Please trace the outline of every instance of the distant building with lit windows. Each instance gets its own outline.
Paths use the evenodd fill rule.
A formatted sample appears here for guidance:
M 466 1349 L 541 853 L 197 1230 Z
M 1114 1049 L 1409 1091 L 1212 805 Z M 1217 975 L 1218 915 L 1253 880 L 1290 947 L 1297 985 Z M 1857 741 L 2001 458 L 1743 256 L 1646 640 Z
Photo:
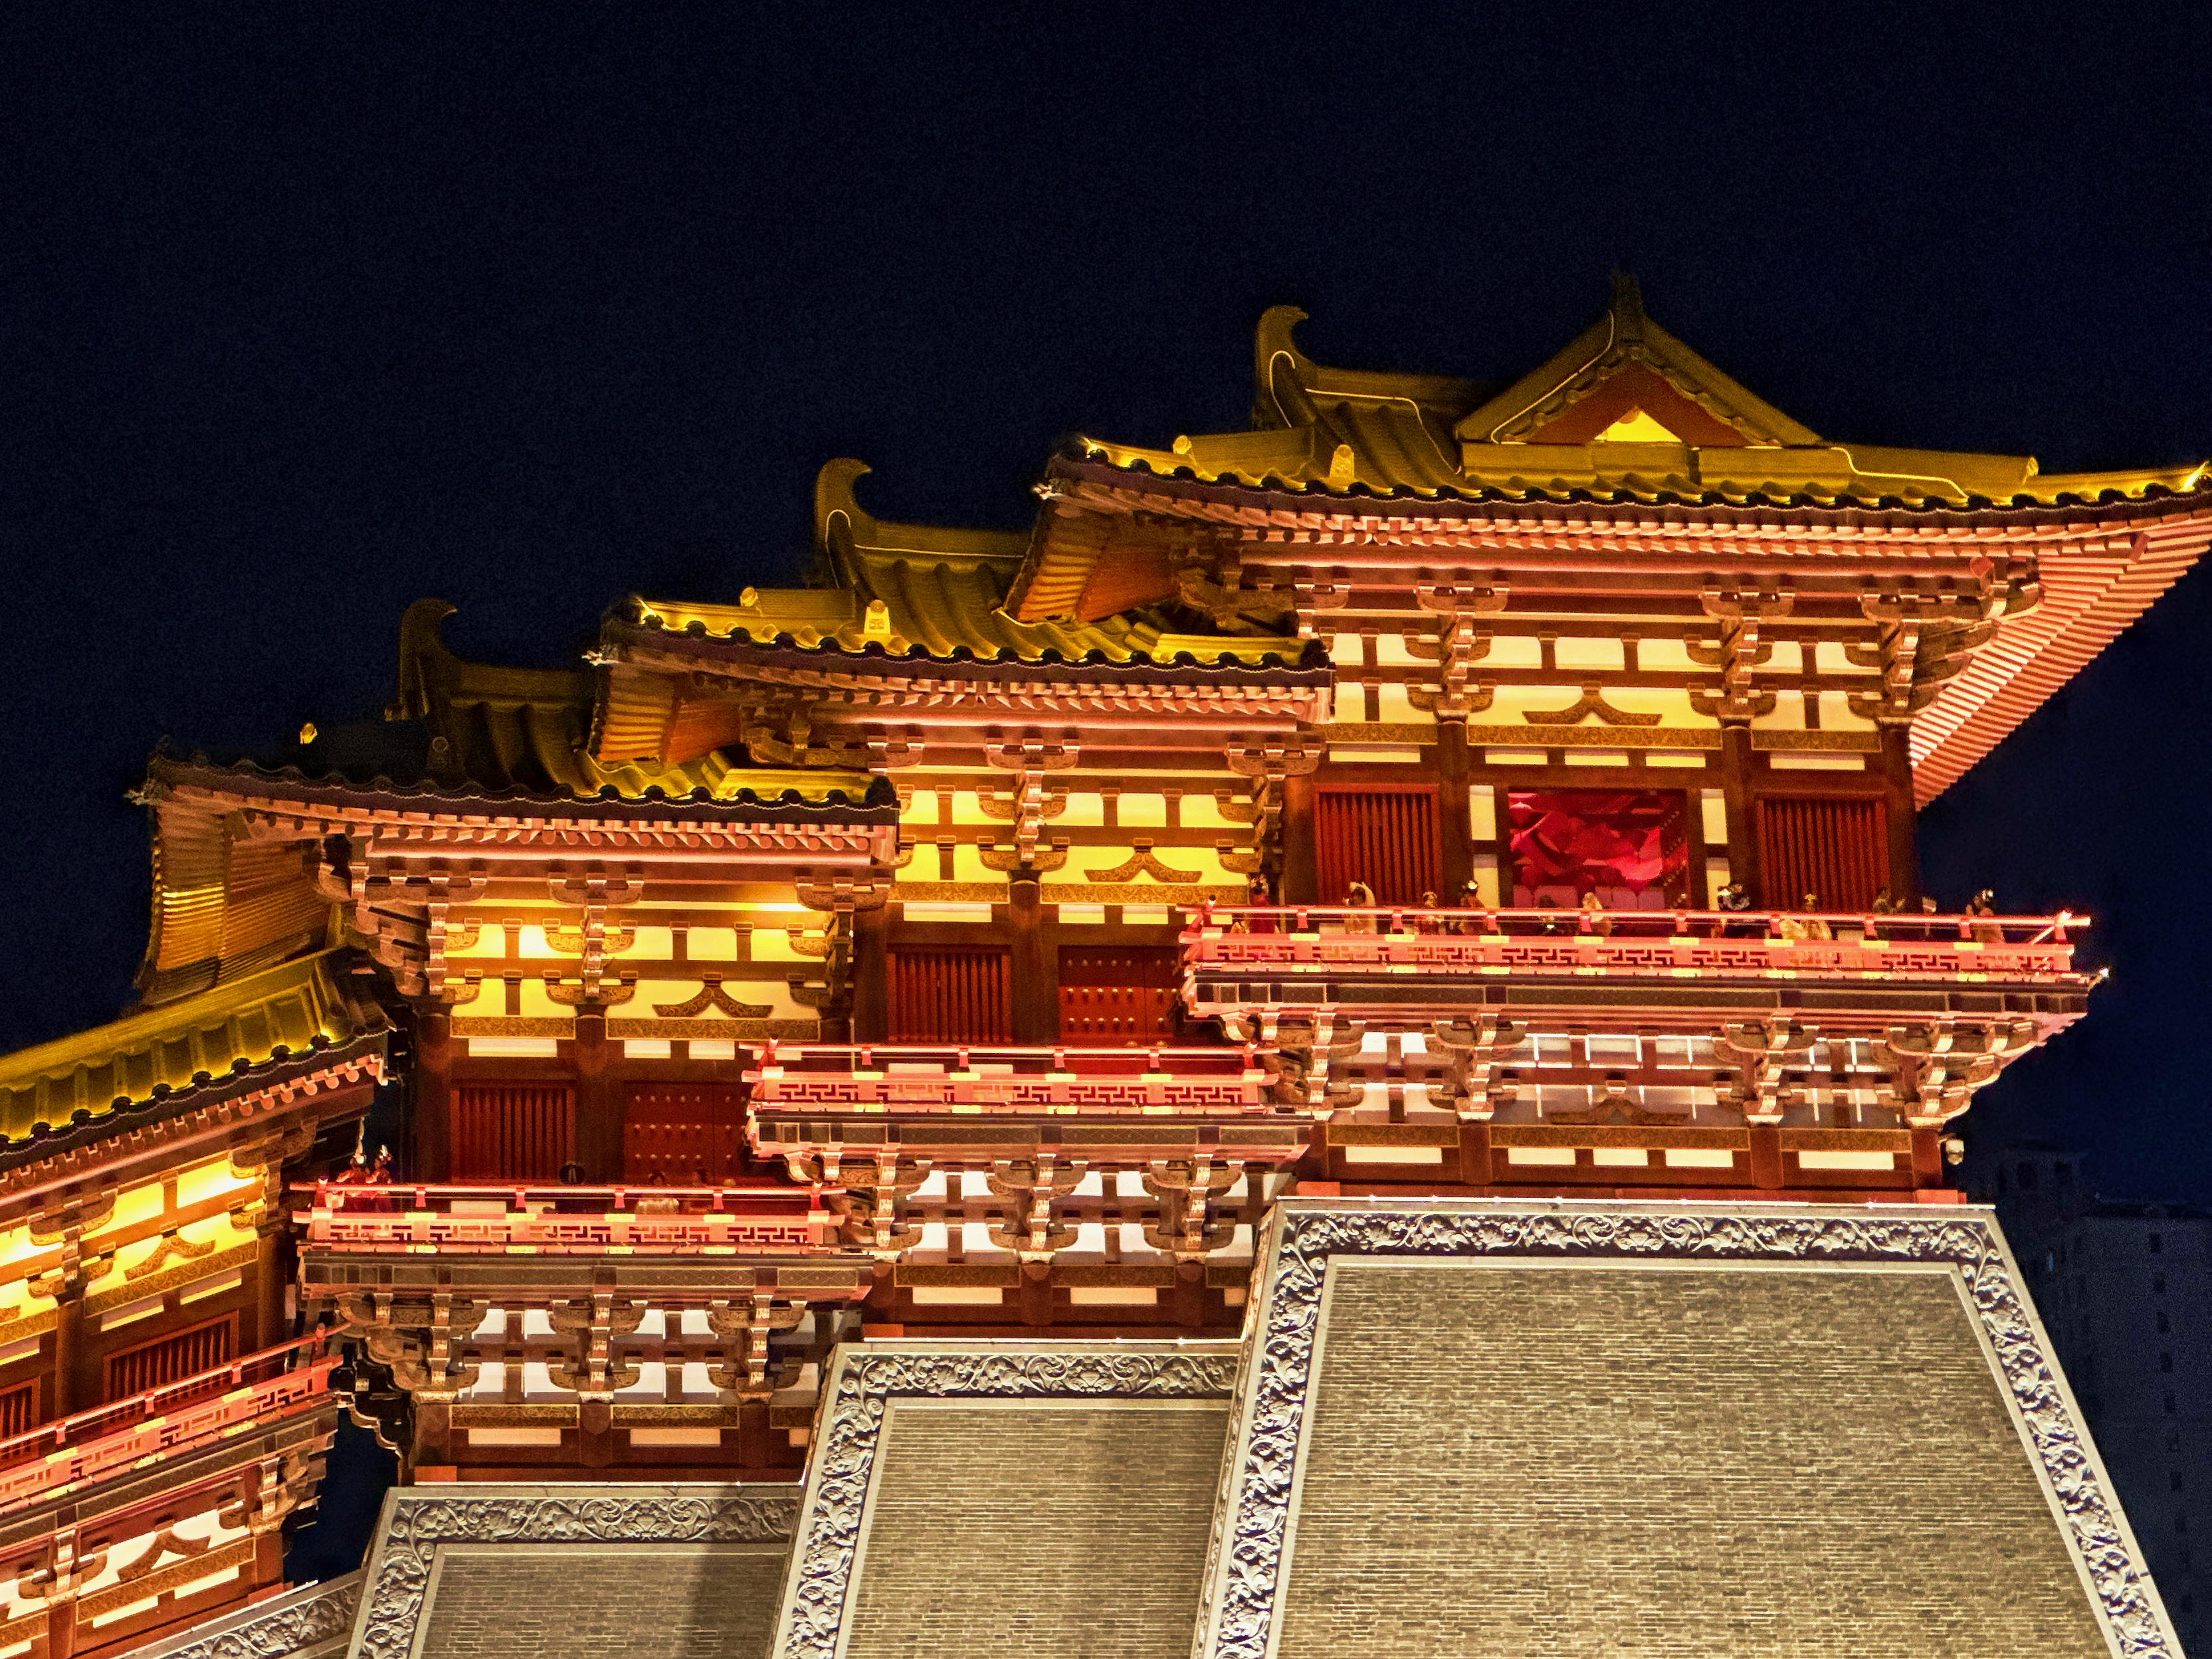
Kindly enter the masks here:
M 1996 1162 L 1993 1197 L 2053 1346 L 2081 1406 L 2186 1648 L 2199 1649 L 2212 1611 L 2212 1212 L 2183 1206 L 2104 1201 L 2088 1187 L 2079 1153 L 2032 1144 L 2010 1149 Z

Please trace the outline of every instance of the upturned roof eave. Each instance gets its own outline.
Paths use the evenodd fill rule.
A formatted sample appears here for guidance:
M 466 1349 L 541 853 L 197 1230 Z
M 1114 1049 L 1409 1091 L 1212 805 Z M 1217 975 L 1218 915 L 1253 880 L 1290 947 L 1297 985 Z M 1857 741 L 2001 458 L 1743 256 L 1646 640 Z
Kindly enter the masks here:
M 1169 685 L 1189 684 L 1196 676 L 1202 683 L 1300 688 L 1329 683 L 1331 669 L 1309 642 L 1292 638 L 1269 641 L 1285 650 L 1263 652 L 1259 661 L 1238 661 L 1228 648 L 1212 663 L 1199 661 L 1187 650 L 1167 662 L 1133 653 L 1129 660 L 1070 662 L 1048 653 L 1032 659 L 1009 653 L 989 659 L 959 648 L 943 657 L 914 647 L 898 653 L 872 644 L 856 652 L 826 641 L 817 647 L 800 646 L 781 635 L 771 642 L 659 628 L 646 623 L 609 623 L 601 635 L 619 646 L 674 658 L 787 671 L 828 672 L 866 678 L 1040 682 L 1075 685 Z M 1224 647 L 1238 643 L 1224 636 Z
M 665 796 L 654 786 L 635 797 L 619 794 L 610 784 L 595 797 L 485 789 L 428 781 L 409 785 L 382 780 L 364 783 L 310 778 L 294 769 L 265 769 L 247 763 L 225 766 L 156 757 L 149 768 L 149 781 L 167 786 L 189 785 L 240 797 L 343 807 L 509 819 L 523 817 L 594 822 L 631 822 L 644 817 L 671 822 L 745 823 L 848 822 L 860 827 L 897 822 L 896 799 L 885 781 L 857 774 L 836 774 L 837 783 L 805 780 L 821 793 L 811 799 L 797 783 L 786 782 L 781 789 L 741 787 L 736 799 L 714 799 L 701 787 L 686 796 Z

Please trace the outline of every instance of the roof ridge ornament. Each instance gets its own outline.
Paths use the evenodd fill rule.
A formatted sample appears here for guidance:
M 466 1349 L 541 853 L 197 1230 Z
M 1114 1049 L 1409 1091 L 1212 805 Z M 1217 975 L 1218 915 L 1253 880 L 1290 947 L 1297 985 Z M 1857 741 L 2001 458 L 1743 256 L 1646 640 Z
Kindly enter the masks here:
M 1612 274 L 1612 312 L 1616 344 L 1636 348 L 1631 355 L 1639 356 L 1644 339 L 1645 318 L 1639 285 L 1633 275 L 1617 268 Z

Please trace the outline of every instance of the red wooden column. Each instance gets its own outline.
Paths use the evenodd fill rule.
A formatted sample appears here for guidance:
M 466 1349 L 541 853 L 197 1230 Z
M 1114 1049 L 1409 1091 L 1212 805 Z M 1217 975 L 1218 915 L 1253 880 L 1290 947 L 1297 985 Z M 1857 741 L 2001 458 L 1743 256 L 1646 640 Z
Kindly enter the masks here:
M 422 1013 L 417 1021 L 416 1064 L 413 1070 L 412 1176 L 431 1183 L 448 1180 L 451 1169 L 453 1037 L 450 1014 L 441 1008 Z
M 54 1328 L 53 1364 L 49 1415 L 58 1419 L 96 1401 L 97 1389 L 86 1390 L 79 1377 L 84 1364 L 85 1324 L 81 1282 L 73 1276 L 57 1302 Z
M 1793 904 L 1797 896 L 1776 896 L 1763 894 L 1753 809 L 1753 775 L 1754 764 L 1751 730 L 1747 723 L 1725 722 L 1722 725 L 1721 779 L 1728 834 L 1728 858 L 1731 881 L 1741 884 L 1758 904 Z
M 851 1000 L 852 1039 L 860 1043 L 887 1041 L 889 1024 L 887 945 L 890 909 L 887 903 L 854 912 L 854 937 L 851 968 L 853 984 Z
M 1887 886 L 1892 896 L 1902 905 L 1917 908 L 1920 895 L 1917 841 L 1917 809 L 1910 757 L 1910 726 L 1903 723 L 1883 725 L 1880 731 L 1881 747 L 1878 763 L 1887 789 Z
M 622 1111 L 618 1085 L 608 1068 L 615 1053 L 605 1035 L 606 1019 L 604 1009 L 580 1007 L 576 1017 L 574 1050 L 575 1073 L 574 1155 L 587 1182 L 606 1182 L 620 1180 L 623 1167 Z
M 1440 720 L 1435 757 L 1440 842 L 1439 902 L 1448 907 L 1457 904 L 1473 871 L 1473 848 L 1468 798 L 1469 757 L 1464 720 Z
M 1286 903 L 1316 903 L 1317 879 L 1314 830 L 1315 781 L 1310 775 L 1290 776 L 1284 781 L 1281 832 L 1283 842 L 1283 878 L 1280 902 Z
M 1010 885 L 1008 925 L 1011 1031 L 1017 1044 L 1049 1044 L 1058 1038 L 1057 964 L 1048 946 L 1041 898 L 1041 885 L 1035 873 L 1017 873 Z

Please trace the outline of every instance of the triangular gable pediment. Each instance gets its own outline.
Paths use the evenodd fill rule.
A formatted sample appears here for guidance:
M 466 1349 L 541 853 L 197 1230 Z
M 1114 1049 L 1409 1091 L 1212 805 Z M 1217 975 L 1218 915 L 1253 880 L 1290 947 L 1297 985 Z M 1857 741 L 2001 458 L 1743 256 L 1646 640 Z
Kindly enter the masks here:
M 1645 316 L 1633 281 L 1617 277 L 1613 301 L 1603 316 L 1554 357 L 1466 416 L 1454 429 L 1462 442 L 1583 445 L 1594 442 L 1678 442 L 1694 447 L 1729 447 L 1754 445 L 1810 446 L 1821 441 L 1814 433 L 1759 398 Z

